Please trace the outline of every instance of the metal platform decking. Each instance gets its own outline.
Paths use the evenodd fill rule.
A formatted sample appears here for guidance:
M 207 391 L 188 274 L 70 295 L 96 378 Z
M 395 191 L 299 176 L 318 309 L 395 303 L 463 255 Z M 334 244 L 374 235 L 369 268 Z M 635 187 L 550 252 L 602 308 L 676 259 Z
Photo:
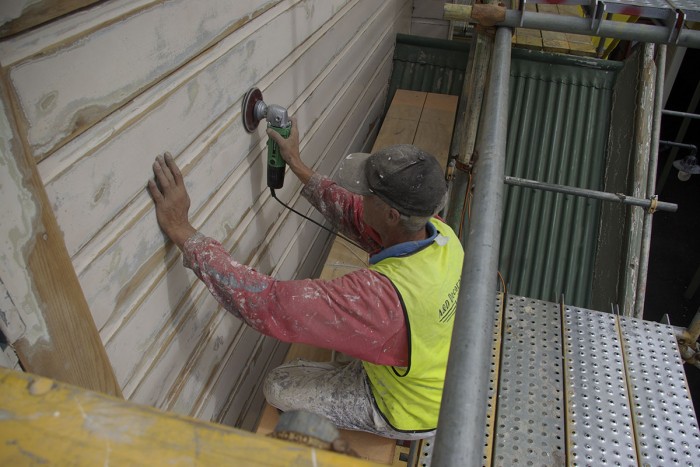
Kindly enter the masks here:
M 700 466 L 700 433 L 672 328 L 662 324 L 517 296 L 499 297 L 496 307 L 484 465 L 568 465 L 615 466 L 659 465 Z

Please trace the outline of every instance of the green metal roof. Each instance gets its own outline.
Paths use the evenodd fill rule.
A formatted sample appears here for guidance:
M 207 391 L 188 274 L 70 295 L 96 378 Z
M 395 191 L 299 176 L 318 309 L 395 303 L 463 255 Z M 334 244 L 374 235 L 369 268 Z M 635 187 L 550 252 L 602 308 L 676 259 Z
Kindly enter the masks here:
M 396 43 L 393 59 L 393 68 L 389 86 L 389 90 L 386 107 L 390 104 L 396 89 L 402 89 L 443 94 L 457 95 L 461 94 L 466 68 L 469 50 L 469 43 L 452 41 L 402 34 L 397 34 Z
M 616 72 L 621 67 L 620 63 L 514 49 L 512 54 L 506 171 L 506 175 L 602 191 L 612 93 Z M 499 267 L 511 293 L 534 298 L 557 301 L 563 293 L 568 304 L 583 307 L 589 307 L 593 274 L 595 245 L 597 241 L 600 218 L 600 202 L 575 196 L 544 192 L 520 187 L 506 186 L 505 207 Z
M 507 175 L 552 183 L 602 190 L 613 86 L 622 63 L 514 48 L 512 54 L 506 171 Z M 507 185 L 499 267 L 510 293 L 555 302 L 564 294 L 568 305 L 590 307 L 595 250 L 600 222 L 600 201 Z M 396 88 L 460 95 L 468 58 L 469 44 L 398 34 L 387 103 L 388 107 Z

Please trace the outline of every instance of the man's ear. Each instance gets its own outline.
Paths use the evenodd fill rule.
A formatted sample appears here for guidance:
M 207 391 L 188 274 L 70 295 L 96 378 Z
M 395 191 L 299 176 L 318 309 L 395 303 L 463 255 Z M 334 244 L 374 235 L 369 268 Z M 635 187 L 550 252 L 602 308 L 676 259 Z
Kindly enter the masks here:
M 397 210 L 393 208 L 389 208 L 387 212 L 386 218 L 389 225 L 394 226 L 398 224 L 400 219 L 400 214 Z

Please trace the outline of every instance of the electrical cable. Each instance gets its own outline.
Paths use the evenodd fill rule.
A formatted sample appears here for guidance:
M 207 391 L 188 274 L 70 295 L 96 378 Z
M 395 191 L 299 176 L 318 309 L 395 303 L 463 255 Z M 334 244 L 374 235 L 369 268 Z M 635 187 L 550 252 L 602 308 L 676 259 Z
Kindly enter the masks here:
M 289 210 L 302 217 L 310 221 L 318 226 L 334 235 L 339 237 L 350 243 L 360 249 L 364 251 L 364 248 L 357 243 L 351 240 L 345 236 L 336 231 L 334 231 L 296 210 L 285 203 L 276 196 L 275 189 L 270 188 L 271 196 L 276 200 L 283 206 Z

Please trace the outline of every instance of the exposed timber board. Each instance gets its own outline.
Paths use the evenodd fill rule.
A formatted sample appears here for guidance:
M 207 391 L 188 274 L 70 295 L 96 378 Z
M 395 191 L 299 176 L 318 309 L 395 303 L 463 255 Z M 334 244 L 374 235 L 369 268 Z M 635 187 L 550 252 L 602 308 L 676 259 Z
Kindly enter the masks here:
M 12 114 L 7 90 L 3 81 L 0 85 L 0 167 L 0 191 L 3 201 L 0 211 L 3 218 L 0 247 L 1 322 L 0 329 L 14 349 L 24 369 L 62 381 L 120 397 L 121 393 L 65 246 L 60 229 L 52 212 L 34 160 L 25 150 Z
M 98 0 L 23 0 L 25 1 L 3 2 L 0 6 L 0 13 L 3 19 L 0 25 L 0 38 L 19 33 L 67 14 L 79 9 L 98 3 Z
M 183 65 L 206 49 L 222 36 L 236 30 L 269 9 L 266 19 L 283 12 L 285 7 L 273 8 L 279 3 L 260 0 L 250 2 L 208 1 L 205 6 L 185 0 L 167 2 L 154 2 L 146 8 L 136 8 L 120 18 L 113 18 L 80 36 L 71 37 L 68 41 L 57 44 L 53 42 L 53 36 L 45 36 L 41 27 L 27 33 L 44 47 L 38 53 L 10 66 L 8 73 L 25 118 L 28 130 L 28 141 L 35 157 L 41 158 L 94 124 L 147 88 Z
M 223 122 L 213 124 L 213 129 L 202 135 L 203 141 L 191 144 L 192 153 L 187 152 L 177 158 L 188 183 L 193 202 L 192 211 L 195 225 L 199 225 L 214 211 L 219 209 L 225 195 L 235 188 L 239 190 L 235 195 L 234 212 L 223 212 L 228 218 L 218 224 L 215 231 L 206 231 L 217 239 L 230 235 L 235 226 L 230 220 L 243 218 L 247 207 L 253 204 L 256 194 L 264 190 L 264 172 L 260 157 L 264 150 L 265 141 L 256 134 L 253 138 L 240 136 L 243 132 L 238 111 L 233 111 L 222 118 Z M 74 258 L 85 288 L 98 305 L 98 313 L 110 310 L 110 305 L 116 302 L 117 308 L 109 314 L 120 316 L 119 309 L 131 295 L 147 292 L 145 277 L 153 277 L 164 257 L 172 259 L 173 251 L 161 251 L 162 241 L 152 218 L 152 203 L 141 185 L 138 201 L 129 206 L 112 222 L 114 229 L 107 225 L 96 239 L 92 242 Z M 109 316 L 97 316 L 96 319 L 103 331 L 103 337 L 109 339 L 120 322 Z M 296 67 L 289 77 L 281 76 L 281 85 L 276 84 L 265 90 L 273 94 L 283 94 L 286 83 L 300 80 L 293 78 L 300 68 Z M 151 258 L 143 262 L 135 262 L 131 251 L 137 252 L 144 258 Z M 227 177 L 222 182 L 220 173 Z M 299 66 L 308 65 L 302 61 Z
M 133 465 L 154 464 L 219 465 L 312 466 L 316 467 L 372 465 L 358 459 L 242 431 L 162 412 L 149 407 L 130 403 L 32 375 L 0 369 L 0 398 L 5 416 L 0 441 L 5 448 L 0 453 L 0 462 L 4 465 L 30 465 L 40 463 L 52 465 L 99 465 L 104 464 Z
M 305 5 L 298 5 L 262 24 L 268 18 L 264 15 L 250 25 L 259 27 L 242 38 L 242 30 L 238 30 L 167 80 L 156 83 L 151 91 L 155 100 L 149 107 L 133 109 L 139 111 L 125 128 L 88 153 L 77 151 L 78 158 L 70 157 L 72 161 L 65 171 L 54 173 L 47 165 L 51 179 L 45 182 L 55 213 L 64 231 L 69 251 L 73 255 L 105 225 L 138 198 L 147 201 L 142 179 L 132 175 L 149 172 L 153 156 L 166 150 L 176 155 L 182 153 L 208 127 L 213 119 L 232 109 L 240 109 L 240 99 L 253 82 L 280 67 L 284 70 L 293 64 L 294 53 L 297 49 L 305 51 L 318 40 L 304 44 L 307 38 L 323 26 L 330 28 L 335 22 L 328 23 L 336 2 L 319 2 L 309 20 L 297 23 L 298 18 L 306 15 Z M 280 31 L 295 29 L 296 40 L 272 41 L 268 37 L 279 37 Z M 342 48 L 342 43 L 336 46 L 328 39 L 318 45 L 323 49 Z M 73 221 L 76 217 L 83 218 L 78 225 Z M 74 191 L 74 186 L 82 186 L 80 192 Z M 249 54 L 254 54 L 255 60 L 250 59 Z M 274 100 L 284 105 L 284 100 Z
M 542 31 L 533 29 L 519 28 L 515 28 L 512 40 L 514 45 L 519 47 L 561 53 L 585 56 L 596 56 L 596 50 L 593 44 L 591 36 L 563 33 L 551 31 Z M 537 11 L 564 16 L 571 16 L 580 17 L 583 15 L 580 5 L 530 4 L 525 4 L 525 11 L 529 11 L 533 12 Z

